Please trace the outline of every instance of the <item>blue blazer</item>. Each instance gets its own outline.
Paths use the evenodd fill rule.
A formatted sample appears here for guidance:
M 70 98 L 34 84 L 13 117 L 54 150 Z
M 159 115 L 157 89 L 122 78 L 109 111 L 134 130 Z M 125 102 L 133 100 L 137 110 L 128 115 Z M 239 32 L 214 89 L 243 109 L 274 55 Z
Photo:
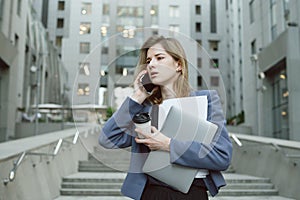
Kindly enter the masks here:
M 208 113 L 207 120 L 217 125 L 218 125 L 218 131 L 211 144 L 203 144 L 198 142 L 192 141 L 187 142 L 179 141 L 175 139 L 171 139 L 170 146 L 170 157 L 171 163 L 201 169 L 206 169 L 210 172 L 203 180 L 211 195 L 214 196 L 218 193 L 219 188 L 226 185 L 225 181 L 220 171 L 226 170 L 230 164 L 232 155 L 232 145 L 225 125 L 225 121 L 219 97 L 216 91 L 212 90 L 204 90 L 200 91 L 192 92 L 191 96 L 207 96 L 208 100 Z M 149 112 L 151 108 L 151 105 L 139 104 L 128 97 L 121 106 L 106 123 L 103 127 L 99 137 L 99 144 L 106 148 L 122 148 L 131 147 L 131 157 L 129 170 L 122 187 L 121 192 L 126 196 L 136 199 L 140 199 L 144 189 L 147 179 L 147 175 L 142 172 L 142 168 L 149 152 L 149 148 L 142 144 L 137 144 L 134 139 L 137 135 L 134 130 L 135 126 L 132 121 L 134 115 L 141 112 Z

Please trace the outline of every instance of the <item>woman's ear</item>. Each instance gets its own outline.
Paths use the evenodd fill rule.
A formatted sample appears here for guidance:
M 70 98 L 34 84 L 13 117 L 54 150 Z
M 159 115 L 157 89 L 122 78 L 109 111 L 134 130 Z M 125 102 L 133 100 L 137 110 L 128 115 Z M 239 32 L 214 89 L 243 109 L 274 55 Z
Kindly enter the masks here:
M 181 72 L 182 70 L 181 62 L 179 61 L 178 60 L 177 65 L 176 72 Z

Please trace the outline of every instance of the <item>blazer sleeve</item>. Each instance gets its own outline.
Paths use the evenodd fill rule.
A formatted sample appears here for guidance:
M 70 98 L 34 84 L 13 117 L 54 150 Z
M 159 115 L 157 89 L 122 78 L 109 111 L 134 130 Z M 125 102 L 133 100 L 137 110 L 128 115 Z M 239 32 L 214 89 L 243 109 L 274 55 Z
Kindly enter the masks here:
M 232 145 L 227 130 L 225 126 L 225 122 L 219 97 L 216 91 L 212 90 L 208 91 L 202 91 L 197 95 L 207 95 L 208 99 L 208 113 L 207 120 L 217 125 L 218 127 L 217 133 L 213 139 L 212 143 L 208 144 L 192 141 L 179 141 L 175 139 L 171 139 L 170 146 L 170 159 L 171 163 L 177 164 L 181 165 L 200 169 L 204 169 L 222 171 L 227 169 L 230 164 L 232 155 Z
M 149 112 L 149 106 L 142 105 L 127 97 L 121 106 L 105 124 L 102 129 L 98 140 L 100 145 L 106 148 L 125 148 L 131 146 L 132 144 L 133 137 L 136 137 L 136 132 L 134 131 L 135 127 L 132 121 L 134 115 L 140 112 Z

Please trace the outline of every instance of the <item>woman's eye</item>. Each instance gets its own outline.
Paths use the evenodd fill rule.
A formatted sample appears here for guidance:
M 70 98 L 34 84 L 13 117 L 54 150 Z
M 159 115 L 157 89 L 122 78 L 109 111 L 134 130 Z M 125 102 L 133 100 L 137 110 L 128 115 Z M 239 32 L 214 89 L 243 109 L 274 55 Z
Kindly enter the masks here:
M 159 60 L 163 59 L 163 57 L 158 57 L 157 60 Z

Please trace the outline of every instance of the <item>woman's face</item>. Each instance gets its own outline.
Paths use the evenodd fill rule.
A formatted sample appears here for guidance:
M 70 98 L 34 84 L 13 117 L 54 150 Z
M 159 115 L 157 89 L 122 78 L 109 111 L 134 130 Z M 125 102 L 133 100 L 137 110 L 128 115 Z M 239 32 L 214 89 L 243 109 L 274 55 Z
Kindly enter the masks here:
M 181 66 L 179 66 L 179 62 L 175 61 L 172 56 L 168 54 L 162 46 L 162 45 L 158 43 L 149 48 L 147 52 L 147 70 L 153 83 L 157 85 L 166 86 L 170 86 L 172 87 L 174 82 L 177 80 L 180 73 L 176 72 L 176 69 L 181 69 Z

